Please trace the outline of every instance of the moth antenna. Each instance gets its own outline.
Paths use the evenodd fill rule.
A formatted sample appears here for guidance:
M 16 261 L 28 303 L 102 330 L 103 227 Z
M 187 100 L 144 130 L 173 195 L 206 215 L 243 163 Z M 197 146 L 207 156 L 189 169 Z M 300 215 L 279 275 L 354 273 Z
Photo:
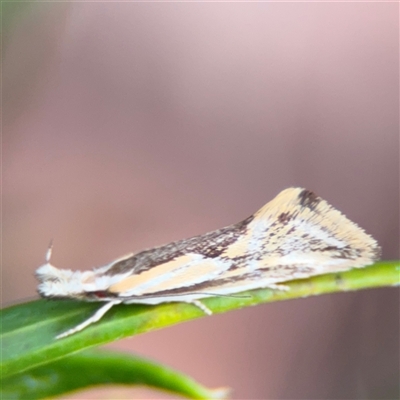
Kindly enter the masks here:
M 50 262 L 51 257 L 52 253 L 53 244 L 53 240 L 52 238 L 49 244 L 48 248 L 46 252 L 45 259 L 46 264 L 49 264 Z
M 197 292 L 194 294 L 207 295 L 208 295 L 212 297 L 219 297 L 236 298 L 243 298 L 243 299 L 252 297 L 251 295 L 247 295 L 225 294 L 212 293 L 202 292 Z
M 223 297 L 234 298 L 243 299 L 250 298 L 253 296 L 249 295 L 243 295 L 227 294 L 213 294 L 213 296 L 218 297 Z
M 253 297 L 250 295 L 222 294 L 217 293 L 199 292 L 194 292 L 190 294 L 201 295 L 206 295 L 212 297 L 218 297 L 239 298 L 243 298 L 243 299 Z M 273 287 L 267 286 L 273 289 L 275 289 L 288 290 L 286 286 L 280 285 L 273 285 Z M 165 297 L 169 297 L 186 296 L 186 294 L 176 294 L 170 295 L 166 294 Z

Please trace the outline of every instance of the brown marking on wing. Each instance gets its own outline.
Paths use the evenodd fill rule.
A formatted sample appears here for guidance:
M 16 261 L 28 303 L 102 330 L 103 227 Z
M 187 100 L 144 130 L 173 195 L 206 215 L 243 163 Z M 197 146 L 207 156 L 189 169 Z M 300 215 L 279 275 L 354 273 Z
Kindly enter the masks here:
M 112 275 L 125 273 L 131 270 L 135 274 L 152 268 L 160 264 L 164 264 L 188 253 L 194 253 L 202 255 L 207 258 L 215 258 L 220 256 L 229 245 L 233 243 L 246 232 L 248 224 L 255 218 L 251 215 L 250 217 L 236 224 L 208 233 L 187 239 L 181 240 L 162 246 L 140 252 L 127 259 L 117 262 L 110 267 L 105 273 L 105 275 Z
M 309 208 L 313 211 L 315 210 L 321 200 L 314 192 L 304 189 L 299 193 L 298 197 L 300 202 L 300 206 Z

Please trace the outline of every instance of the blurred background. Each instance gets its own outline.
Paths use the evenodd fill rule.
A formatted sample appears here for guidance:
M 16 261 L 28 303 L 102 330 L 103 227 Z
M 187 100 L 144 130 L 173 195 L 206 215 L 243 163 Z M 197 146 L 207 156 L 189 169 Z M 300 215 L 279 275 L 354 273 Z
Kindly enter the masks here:
M 383 247 L 383 259 L 399 258 L 399 4 L 389 3 L 30 3 L 3 3 L 3 255 L 2 299 L 5 306 L 36 295 L 35 270 L 43 261 L 50 238 L 54 239 L 53 263 L 60 268 L 85 269 L 103 265 L 119 256 L 219 228 L 246 218 L 286 187 L 301 186 L 315 191 L 373 235 Z M 195 321 L 114 343 L 111 347 L 145 355 L 183 371 L 209 387 L 232 386 L 234 399 L 393 399 L 398 397 L 399 355 L 399 290 L 394 288 L 333 295 L 259 306 Z M 116 398 L 166 399 L 170 396 L 149 390 L 118 388 L 98 389 L 67 396 L 72 399 Z

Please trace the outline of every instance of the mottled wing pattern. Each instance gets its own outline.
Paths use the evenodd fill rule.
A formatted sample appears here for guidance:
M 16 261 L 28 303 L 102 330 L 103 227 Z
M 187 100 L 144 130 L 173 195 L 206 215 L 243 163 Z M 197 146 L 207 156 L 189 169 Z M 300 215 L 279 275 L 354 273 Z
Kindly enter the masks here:
M 252 216 L 241 222 L 219 230 L 145 251 L 111 264 L 102 273 L 113 276 L 120 274 L 130 275 L 109 287 L 109 292 L 133 301 L 159 298 L 161 302 L 172 298 L 191 294 L 196 298 L 235 293 L 256 288 L 266 287 L 293 279 L 365 266 L 379 258 L 380 249 L 375 240 L 342 214 L 312 192 L 299 188 L 290 188 L 281 193 Z

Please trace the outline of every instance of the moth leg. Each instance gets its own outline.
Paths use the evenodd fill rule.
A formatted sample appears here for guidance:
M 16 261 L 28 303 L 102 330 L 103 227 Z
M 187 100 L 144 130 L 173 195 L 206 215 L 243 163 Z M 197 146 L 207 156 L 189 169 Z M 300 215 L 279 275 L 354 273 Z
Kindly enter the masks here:
M 94 313 L 92 316 L 80 324 L 70 329 L 63 333 L 56 336 L 56 339 L 60 339 L 66 337 L 84 329 L 85 328 L 89 325 L 99 320 L 103 317 L 105 313 L 115 305 L 121 303 L 121 301 L 119 300 L 114 300 L 116 301 L 112 301 L 108 302 Z
M 201 309 L 204 313 L 208 315 L 212 315 L 213 314 L 211 310 L 202 303 L 201 301 L 197 300 L 193 300 L 188 303 L 190 303 L 196 306 Z

